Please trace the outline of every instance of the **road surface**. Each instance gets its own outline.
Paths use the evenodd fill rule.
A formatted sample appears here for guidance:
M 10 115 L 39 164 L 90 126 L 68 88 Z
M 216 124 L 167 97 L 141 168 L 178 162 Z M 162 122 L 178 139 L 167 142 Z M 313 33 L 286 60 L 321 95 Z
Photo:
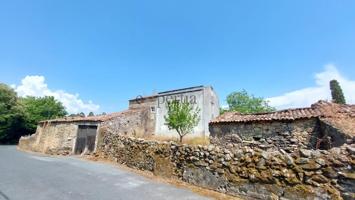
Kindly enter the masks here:
M 208 199 L 194 193 L 189 190 L 176 187 L 168 184 L 157 182 L 122 169 L 106 164 L 82 160 L 74 157 L 52 157 L 22 152 L 17 150 L 15 146 L 0 146 L 0 200 L 52 200 L 56 199 L 65 200 L 71 199 L 76 200 L 140 200 L 150 199 L 154 200 L 165 199 L 163 200 L 176 199 L 196 200 L 203 199 Z

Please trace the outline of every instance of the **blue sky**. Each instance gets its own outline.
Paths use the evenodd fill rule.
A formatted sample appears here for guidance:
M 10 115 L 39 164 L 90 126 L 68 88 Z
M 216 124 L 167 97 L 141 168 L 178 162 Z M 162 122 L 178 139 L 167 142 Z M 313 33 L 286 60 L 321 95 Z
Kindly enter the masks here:
M 212 85 L 218 93 L 222 106 L 227 94 L 244 88 L 251 93 L 270 99 L 271 103 L 279 108 L 305 106 L 316 99 L 328 99 L 325 89 L 329 78 L 339 78 L 349 103 L 355 103 L 355 1 L 327 1 L 323 0 L 285 1 L 235 1 L 169 1 L 165 0 L 137 1 L 76 1 L 62 0 L 58 1 L 0 0 L 0 81 L 14 86 L 20 95 L 38 95 L 53 94 L 60 100 L 66 103 L 71 111 L 82 111 L 109 112 L 118 111 L 126 108 L 128 99 L 141 95 L 149 95 L 155 92 L 198 85 Z

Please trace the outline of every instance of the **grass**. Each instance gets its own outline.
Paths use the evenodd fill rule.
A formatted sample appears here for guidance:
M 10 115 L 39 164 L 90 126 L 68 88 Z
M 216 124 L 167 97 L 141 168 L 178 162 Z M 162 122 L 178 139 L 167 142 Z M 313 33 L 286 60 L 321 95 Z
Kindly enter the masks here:
M 183 140 L 184 145 L 185 144 L 194 145 L 209 145 L 210 143 L 209 138 L 207 137 L 189 137 L 191 138 L 187 138 Z
M 201 136 L 203 137 L 195 137 L 187 136 L 183 138 L 183 144 L 194 145 L 208 145 L 209 143 L 209 138 L 207 137 Z M 177 137 L 171 136 L 153 135 L 148 135 L 150 136 L 145 136 L 141 138 L 146 139 L 160 141 L 166 141 L 168 142 L 173 141 L 177 143 L 179 143 L 179 141 Z

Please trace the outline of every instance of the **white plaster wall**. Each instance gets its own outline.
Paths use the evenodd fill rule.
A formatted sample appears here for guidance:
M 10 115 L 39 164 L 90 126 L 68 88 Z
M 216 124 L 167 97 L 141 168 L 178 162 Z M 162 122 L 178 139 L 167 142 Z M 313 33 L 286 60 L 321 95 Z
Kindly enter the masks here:
M 166 99 L 173 100 L 171 99 L 177 98 L 178 100 L 187 98 L 189 101 L 195 98 L 196 102 L 194 105 L 200 109 L 200 120 L 198 124 L 194 129 L 192 134 L 189 134 L 189 137 L 209 136 L 208 124 L 211 119 L 219 115 L 219 103 L 217 95 L 214 92 L 211 87 L 205 87 L 198 90 L 190 91 L 182 93 L 178 93 L 168 94 L 164 96 L 159 96 L 156 100 L 156 119 L 155 134 L 163 136 L 177 136 L 176 130 L 170 130 L 166 124 L 165 126 L 165 121 L 164 117 L 167 113 L 166 103 Z

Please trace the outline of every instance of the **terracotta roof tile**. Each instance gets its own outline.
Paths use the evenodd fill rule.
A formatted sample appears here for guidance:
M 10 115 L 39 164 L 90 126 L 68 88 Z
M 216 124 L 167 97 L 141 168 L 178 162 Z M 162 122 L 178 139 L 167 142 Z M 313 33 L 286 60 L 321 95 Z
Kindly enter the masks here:
M 305 118 L 322 117 L 331 117 L 338 114 L 346 114 L 344 115 L 355 117 L 355 105 L 342 105 L 328 102 L 324 101 L 319 101 L 310 107 L 302 108 L 290 109 L 282 110 L 274 112 L 263 113 L 251 114 L 241 114 L 237 112 L 227 112 L 212 120 L 210 123 L 220 123 L 237 122 L 235 123 L 242 122 L 261 121 L 284 120 L 293 120 Z
M 138 109 L 129 109 L 131 110 L 127 110 L 119 112 L 112 113 L 105 115 L 96 116 L 78 117 L 67 117 L 49 120 L 45 120 L 40 122 L 41 123 L 62 122 L 61 123 L 80 122 L 101 122 L 109 120 L 115 117 L 116 117 L 133 113 L 138 111 Z

